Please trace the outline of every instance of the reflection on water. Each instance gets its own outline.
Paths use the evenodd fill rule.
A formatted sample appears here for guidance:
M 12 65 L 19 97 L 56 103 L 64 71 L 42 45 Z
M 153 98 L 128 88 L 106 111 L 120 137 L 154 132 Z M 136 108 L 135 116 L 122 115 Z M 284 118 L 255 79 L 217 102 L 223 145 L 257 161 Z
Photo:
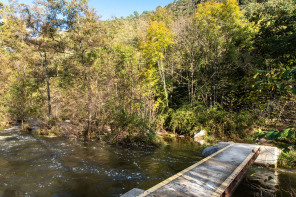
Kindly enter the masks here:
M 203 147 L 187 139 L 177 139 L 169 142 L 169 145 L 159 148 L 137 148 L 113 146 L 100 142 L 90 142 L 86 143 L 62 139 L 56 139 L 38 138 L 30 135 L 22 134 L 17 129 L 8 131 L 0 131 L 0 196 L 50 196 L 54 197 L 83 196 L 119 196 L 133 188 L 147 189 L 202 159 L 201 154 Z M 266 168 L 258 167 L 254 176 L 246 178 L 236 191 L 235 196 L 257 196 L 261 193 L 266 196 L 291 196 L 286 190 L 291 191 L 292 186 L 296 185 L 296 175 L 286 171 L 273 171 Z M 262 177 L 274 176 L 271 180 L 265 183 Z
M 239 186 L 235 192 L 233 196 L 236 197 L 247 197 L 251 196 L 260 197 L 272 197 L 276 196 L 281 197 L 292 197 L 296 196 L 296 170 L 271 169 L 264 167 L 256 166 L 249 170 L 253 173 L 248 173 L 246 177 Z

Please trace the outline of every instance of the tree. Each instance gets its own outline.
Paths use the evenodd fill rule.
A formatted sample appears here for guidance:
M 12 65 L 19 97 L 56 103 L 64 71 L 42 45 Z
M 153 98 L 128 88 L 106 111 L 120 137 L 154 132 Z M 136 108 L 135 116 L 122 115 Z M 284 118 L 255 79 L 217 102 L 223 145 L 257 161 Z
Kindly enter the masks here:
M 68 41 L 67 40 L 68 45 L 67 48 L 72 54 L 72 60 L 76 61 L 76 65 L 79 72 L 79 77 L 82 77 L 83 86 L 82 87 L 87 89 L 87 126 L 84 133 L 84 137 L 88 137 L 91 128 L 92 120 L 92 116 L 93 94 L 92 85 L 94 74 L 93 72 L 96 66 L 99 59 L 98 55 L 98 51 L 104 44 L 104 38 L 102 34 L 104 30 L 101 22 L 99 22 L 99 18 L 92 9 L 88 7 L 87 1 L 81 0 L 83 1 L 73 1 L 69 2 L 66 12 L 68 29 L 66 33 Z
M 236 0 L 226 0 L 221 2 L 209 1 L 204 3 L 198 4 L 196 14 L 193 21 L 193 25 L 198 29 L 196 34 L 190 33 L 195 36 L 194 44 L 196 43 L 193 49 L 198 46 L 197 53 L 191 53 L 192 49 L 185 51 L 185 56 L 195 60 L 190 62 L 191 77 L 191 90 L 191 94 L 193 98 L 196 92 L 200 92 L 199 97 L 207 98 L 207 102 L 211 105 L 219 103 L 223 106 L 223 104 L 231 108 L 239 103 L 234 104 L 232 100 L 228 101 L 229 98 L 233 98 L 231 90 L 232 89 L 238 90 L 240 88 L 244 88 L 245 81 L 241 80 L 250 75 L 250 57 L 249 50 L 252 45 L 252 40 L 254 33 L 254 29 L 251 23 L 250 23 L 244 18 Z M 203 88 L 196 91 L 193 90 L 201 86 Z M 241 97 L 243 92 L 241 90 L 240 93 L 237 97 Z M 194 77 L 199 77 L 200 77 L 194 80 Z M 188 28 L 189 31 L 193 28 Z
M 164 22 L 152 21 L 151 20 L 146 36 L 141 44 L 141 49 L 142 47 L 144 57 L 146 60 L 148 64 L 152 65 L 157 64 L 158 68 L 159 75 L 163 84 L 163 90 L 164 90 L 166 106 L 168 107 L 168 95 L 165 71 L 163 60 L 165 57 L 165 52 L 168 48 L 174 42 L 173 35 L 170 31 L 166 26 Z
M 256 62 L 258 68 L 257 72 L 254 76 L 257 80 L 255 84 L 259 92 L 263 92 L 271 95 L 266 99 L 270 104 L 273 98 L 276 102 L 270 108 L 271 113 L 274 111 L 275 105 L 278 104 L 280 109 L 276 116 L 278 117 L 275 124 L 272 126 L 276 127 L 277 123 L 281 123 L 278 118 L 283 118 L 285 113 L 289 119 L 293 118 L 296 89 L 296 6 L 295 1 L 291 0 L 284 1 L 280 0 L 268 0 L 260 3 L 251 3 L 246 6 L 244 11 L 246 16 L 249 20 L 257 25 L 258 31 L 254 39 L 254 49 L 253 53 L 257 60 Z M 267 132 L 263 132 L 258 135 L 259 138 L 265 137 L 269 140 L 273 140 L 277 143 L 280 142 L 280 144 L 284 142 L 286 151 L 288 147 L 295 146 L 296 132 L 292 122 L 291 126 L 279 132 L 277 128 Z M 280 104 L 283 99 L 286 104 Z M 292 106 L 288 105 L 292 102 Z M 284 125 L 287 125 L 286 120 Z
M 258 60 L 257 62 L 259 67 L 258 72 L 255 77 L 260 77 L 260 89 L 266 85 L 273 90 L 278 88 L 282 91 L 287 90 L 296 94 L 296 88 L 295 84 L 296 76 L 295 77 L 296 68 L 296 5 L 293 0 L 281 1 L 270 0 L 263 3 L 250 3 L 245 9 L 245 14 L 249 19 L 251 21 L 257 24 L 259 30 L 255 38 L 255 54 Z
M 1 36 L 1 52 L 3 56 L 1 63 L 2 76 L 5 81 L 1 87 L 3 88 L 3 101 L 6 105 L 11 118 L 14 119 L 21 120 L 23 129 L 24 121 L 26 118 L 36 116 L 40 110 L 38 109 L 40 106 L 40 96 L 36 82 L 36 81 L 33 77 L 34 69 L 31 64 L 35 59 L 33 47 L 27 41 L 30 35 L 27 31 L 25 21 L 18 16 L 19 8 L 17 7 L 10 6 L 5 8 L 4 12 L 2 14 L 4 20 L 2 26 L 0 26 Z
M 25 19 L 27 27 L 27 30 L 30 35 L 26 40 L 35 46 L 39 54 L 42 68 L 43 68 L 46 85 L 47 98 L 48 112 L 48 117 L 51 118 L 52 116 L 52 104 L 50 84 L 50 74 L 49 67 L 51 58 L 48 56 L 60 51 L 60 45 L 59 38 L 63 20 L 58 17 L 62 14 L 62 7 L 65 5 L 63 0 L 59 1 L 44 0 L 42 1 L 38 1 L 35 6 L 30 7 L 27 5 L 22 5 L 22 15 Z

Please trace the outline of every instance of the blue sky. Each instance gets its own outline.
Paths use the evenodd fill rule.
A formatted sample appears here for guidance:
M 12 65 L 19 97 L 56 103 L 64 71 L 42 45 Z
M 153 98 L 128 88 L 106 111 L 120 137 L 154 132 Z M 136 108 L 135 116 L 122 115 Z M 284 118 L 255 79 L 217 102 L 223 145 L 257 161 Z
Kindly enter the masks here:
M 148 11 L 155 10 L 158 5 L 162 6 L 162 7 L 174 1 L 175 0 L 89 0 L 89 4 L 96 9 L 98 15 L 102 16 L 102 20 L 111 19 L 112 15 L 113 16 L 120 18 L 122 16 L 126 17 L 132 14 L 136 11 L 140 14 L 144 11 Z M 29 4 L 33 1 L 31 0 L 20 0 L 17 2 L 22 3 Z M 1 1 L 7 4 L 9 0 L 3 0 Z

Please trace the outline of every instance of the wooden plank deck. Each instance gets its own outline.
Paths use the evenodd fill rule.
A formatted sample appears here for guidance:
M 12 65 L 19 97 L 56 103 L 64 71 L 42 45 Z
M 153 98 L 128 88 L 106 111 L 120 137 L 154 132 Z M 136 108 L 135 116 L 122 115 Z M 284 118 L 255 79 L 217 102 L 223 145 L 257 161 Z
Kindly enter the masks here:
M 231 196 L 246 172 L 247 166 L 252 164 L 259 154 L 260 148 L 243 144 L 231 144 L 210 156 L 191 166 L 153 187 L 143 192 L 139 197 L 156 197 L 154 196 L 171 197 L 193 196 L 204 197 Z

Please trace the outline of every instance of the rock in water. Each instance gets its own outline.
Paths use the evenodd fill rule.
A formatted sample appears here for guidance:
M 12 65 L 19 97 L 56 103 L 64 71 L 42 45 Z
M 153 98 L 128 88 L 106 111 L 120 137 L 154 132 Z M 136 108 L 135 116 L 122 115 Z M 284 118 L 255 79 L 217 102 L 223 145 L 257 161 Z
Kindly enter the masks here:
M 11 137 L 12 136 L 0 136 L 0 140 L 4 140 Z
M 194 141 L 199 143 L 200 145 L 204 145 L 206 143 L 205 140 L 197 139 L 199 138 L 194 138 Z
M 205 157 L 207 157 L 211 155 L 219 150 L 218 147 L 218 145 L 213 145 L 215 146 L 211 146 L 206 148 L 202 151 L 202 155 Z

